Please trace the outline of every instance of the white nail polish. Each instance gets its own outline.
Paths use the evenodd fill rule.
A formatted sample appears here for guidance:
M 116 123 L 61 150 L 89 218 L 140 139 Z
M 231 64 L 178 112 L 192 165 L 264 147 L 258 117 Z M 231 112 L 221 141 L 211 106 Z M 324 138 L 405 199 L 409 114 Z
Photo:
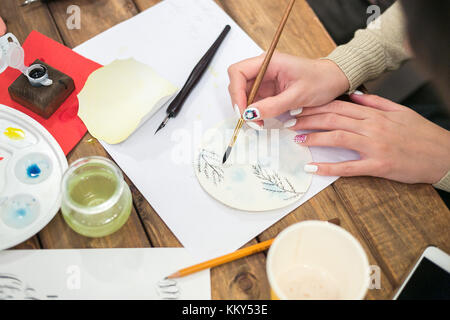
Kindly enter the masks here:
M 302 106 L 301 108 L 295 109 L 296 110 L 291 110 L 290 113 L 291 116 L 295 116 L 301 114 L 303 110 Z
M 284 123 L 284 127 L 287 128 L 289 128 L 295 126 L 297 122 L 297 119 L 290 119 L 290 120 Z
M 358 90 L 356 90 L 356 92 L 355 90 L 353 94 L 356 95 L 364 95 L 364 93 Z
M 308 173 L 316 173 L 318 170 L 318 166 L 314 165 L 305 165 L 304 167 L 304 171 Z
M 244 120 L 256 120 L 260 118 L 260 113 L 258 109 L 250 106 L 244 111 L 243 116 Z
M 259 131 L 263 129 L 263 127 L 258 124 L 254 122 L 246 122 L 247 125 L 251 128 L 255 130 L 258 130 Z
M 234 110 L 236 114 L 237 117 L 240 118 L 241 118 L 240 110 L 238 105 L 236 103 L 234 106 Z

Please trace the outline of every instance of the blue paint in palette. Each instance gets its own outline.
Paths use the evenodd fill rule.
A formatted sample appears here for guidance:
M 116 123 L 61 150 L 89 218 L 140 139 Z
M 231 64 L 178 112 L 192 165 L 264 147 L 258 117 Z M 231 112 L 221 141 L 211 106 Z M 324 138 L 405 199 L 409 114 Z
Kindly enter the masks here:
M 21 194 L 6 200 L 6 201 L 2 206 L 1 218 L 6 225 L 12 228 L 17 229 L 21 229 L 26 227 L 32 224 L 38 217 L 40 208 L 39 203 L 36 198 L 30 195 L 25 194 Z
M 39 184 L 43 182 L 49 178 L 52 172 L 52 167 L 50 158 L 46 155 L 41 153 L 32 153 L 25 156 L 18 161 L 15 167 L 15 172 L 16 176 L 22 183 L 29 184 Z
M 21 209 L 17 209 L 16 212 L 17 216 L 22 217 L 23 217 L 27 214 L 27 210 L 23 208 L 19 208 Z
M 40 167 L 36 164 L 31 164 L 27 169 L 27 173 L 28 177 L 32 178 L 34 179 L 39 177 L 41 173 L 41 171 Z

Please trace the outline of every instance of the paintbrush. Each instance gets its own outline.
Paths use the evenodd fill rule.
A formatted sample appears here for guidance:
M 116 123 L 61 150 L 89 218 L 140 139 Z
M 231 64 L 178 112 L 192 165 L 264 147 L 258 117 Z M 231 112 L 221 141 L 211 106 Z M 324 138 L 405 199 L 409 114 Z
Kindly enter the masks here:
M 247 102 L 247 106 L 252 104 L 261 84 L 271 59 L 279 40 L 285 25 L 287 21 L 291 11 L 295 3 L 295 0 L 291 0 L 288 6 L 285 11 L 283 18 L 279 26 L 269 49 L 266 55 L 259 72 L 256 78 L 249 95 Z M 236 141 L 238 135 L 244 123 L 242 116 L 238 122 L 236 126 L 232 137 L 223 157 L 223 164 L 226 162 L 229 156 Z

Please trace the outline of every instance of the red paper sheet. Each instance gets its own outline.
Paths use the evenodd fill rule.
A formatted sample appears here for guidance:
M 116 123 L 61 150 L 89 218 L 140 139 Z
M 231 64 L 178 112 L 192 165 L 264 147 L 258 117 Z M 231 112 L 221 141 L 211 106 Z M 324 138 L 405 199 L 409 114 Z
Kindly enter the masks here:
M 25 64 L 29 65 L 37 59 L 39 59 L 73 78 L 75 85 L 75 90 L 60 107 L 49 119 L 45 119 L 34 113 L 11 99 L 8 92 L 8 88 L 16 79 L 21 73 L 17 70 L 9 68 L 0 75 L 0 103 L 23 112 L 39 122 L 50 132 L 57 141 L 66 155 L 70 152 L 86 133 L 87 129 L 81 120 L 77 117 L 78 109 L 78 102 L 77 95 L 83 87 L 88 77 L 92 72 L 101 67 L 101 65 L 83 57 L 61 44 L 43 35 L 36 31 L 32 31 L 23 44 L 25 55 Z

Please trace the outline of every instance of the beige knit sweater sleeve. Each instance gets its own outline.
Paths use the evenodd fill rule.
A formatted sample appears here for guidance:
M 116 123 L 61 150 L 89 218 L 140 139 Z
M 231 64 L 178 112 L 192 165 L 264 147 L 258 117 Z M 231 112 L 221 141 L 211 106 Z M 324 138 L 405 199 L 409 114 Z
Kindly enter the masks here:
M 403 61 L 407 60 L 410 56 L 406 48 L 406 33 L 403 12 L 400 3 L 396 2 L 388 9 L 366 29 L 357 31 L 354 37 L 349 43 L 339 46 L 326 58 L 335 62 L 342 70 L 348 78 L 350 85 L 349 93 L 352 93 L 358 87 L 366 81 L 377 78 L 385 71 L 397 69 Z
M 406 59 L 411 58 L 406 46 L 406 31 L 404 17 L 400 3 L 396 2 L 366 29 L 357 31 L 354 37 L 349 43 L 337 47 L 329 56 L 325 58 L 333 61 L 340 67 L 349 80 L 350 87 L 348 93 L 354 92 L 360 85 L 369 80 L 379 77 L 384 71 L 397 69 Z M 434 187 L 450 192 L 450 170 Z

